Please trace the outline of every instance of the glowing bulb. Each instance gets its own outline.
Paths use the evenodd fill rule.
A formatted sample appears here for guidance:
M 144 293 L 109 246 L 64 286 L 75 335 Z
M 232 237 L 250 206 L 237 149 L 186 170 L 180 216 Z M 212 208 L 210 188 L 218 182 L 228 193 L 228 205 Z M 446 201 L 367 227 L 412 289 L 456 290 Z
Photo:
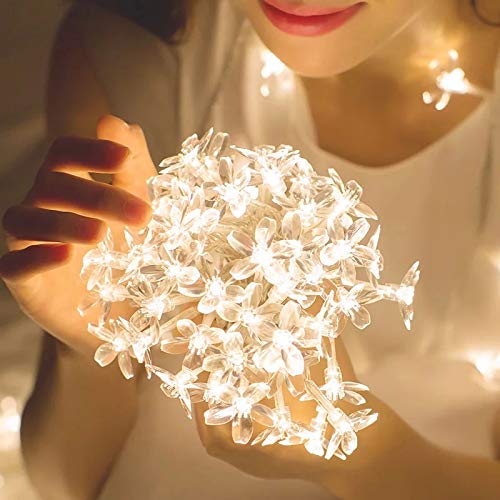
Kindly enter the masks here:
M 225 291 L 225 286 L 223 281 L 218 277 L 214 277 L 209 280 L 207 284 L 207 289 L 208 295 L 209 293 L 211 297 L 220 297 L 224 295 Z
M 472 360 L 477 370 L 483 377 L 485 381 L 491 383 L 495 382 L 500 383 L 500 352 L 488 351 L 487 352 L 477 353 L 471 355 Z
M 293 336 L 290 331 L 286 330 L 275 330 L 273 336 L 273 342 L 277 347 L 281 349 L 285 348 L 289 346 L 293 343 Z
M 398 301 L 402 302 L 407 305 L 413 304 L 415 290 L 414 287 L 410 286 L 402 286 L 397 289 L 396 293 L 396 297 Z
M 235 406 L 239 414 L 244 415 L 242 416 L 247 416 L 250 414 L 252 407 L 252 403 L 248 399 L 243 397 L 238 397 L 235 402 Z

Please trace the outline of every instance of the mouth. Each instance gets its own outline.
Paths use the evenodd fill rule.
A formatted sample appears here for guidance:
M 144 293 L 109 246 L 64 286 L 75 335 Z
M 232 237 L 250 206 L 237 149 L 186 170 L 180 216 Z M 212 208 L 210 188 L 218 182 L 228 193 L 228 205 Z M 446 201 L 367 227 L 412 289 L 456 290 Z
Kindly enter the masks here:
M 343 8 L 331 8 L 319 6 L 293 4 L 285 0 L 259 0 L 259 3 L 264 13 L 268 19 L 275 27 L 288 34 L 299 36 L 318 36 L 329 32 L 339 28 L 354 16 L 367 2 L 359 2 Z

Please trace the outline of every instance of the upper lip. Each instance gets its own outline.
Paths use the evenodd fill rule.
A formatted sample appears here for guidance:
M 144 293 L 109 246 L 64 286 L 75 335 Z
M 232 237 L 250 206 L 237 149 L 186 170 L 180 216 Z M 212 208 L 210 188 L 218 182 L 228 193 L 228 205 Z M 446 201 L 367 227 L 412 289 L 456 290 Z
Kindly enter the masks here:
M 315 5 L 307 5 L 294 3 L 284 0 L 263 0 L 264 2 L 277 9 L 288 14 L 305 17 L 327 15 L 340 12 L 352 6 L 352 5 L 338 8 Z

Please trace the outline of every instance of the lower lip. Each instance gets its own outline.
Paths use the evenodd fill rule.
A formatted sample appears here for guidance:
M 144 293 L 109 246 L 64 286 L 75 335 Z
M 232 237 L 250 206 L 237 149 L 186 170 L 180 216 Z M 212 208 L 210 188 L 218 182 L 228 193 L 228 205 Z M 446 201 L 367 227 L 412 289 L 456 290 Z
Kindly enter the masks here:
M 318 36 L 332 31 L 342 26 L 358 12 L 365 4 L 365 2 L 357 3 L 341 11 L 335 13 L 320 15 L 302 16 L 290 14 L 270 5 L 263 0 L 258 1 L 263 11 L 269 20 L 275 27 L 288 34 L 300 36 Z

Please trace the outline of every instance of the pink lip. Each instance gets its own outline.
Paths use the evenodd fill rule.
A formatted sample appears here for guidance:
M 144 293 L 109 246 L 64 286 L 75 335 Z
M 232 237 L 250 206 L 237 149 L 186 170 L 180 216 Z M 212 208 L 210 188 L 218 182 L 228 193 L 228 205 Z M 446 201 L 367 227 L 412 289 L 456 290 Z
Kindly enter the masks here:
M 365 2 L 359 2 L 345 8 L 341 9 L 328 8 L 316 6 L 296 5 L 290 3 L 282 0 L 260 0 L 260 4 L 263 11 L 266 16 L 273 25 L 282 31 L 289 34 L 301 36 L 317 36 L 331 31 L 340 27 L 358 12 L 365 4 Z

